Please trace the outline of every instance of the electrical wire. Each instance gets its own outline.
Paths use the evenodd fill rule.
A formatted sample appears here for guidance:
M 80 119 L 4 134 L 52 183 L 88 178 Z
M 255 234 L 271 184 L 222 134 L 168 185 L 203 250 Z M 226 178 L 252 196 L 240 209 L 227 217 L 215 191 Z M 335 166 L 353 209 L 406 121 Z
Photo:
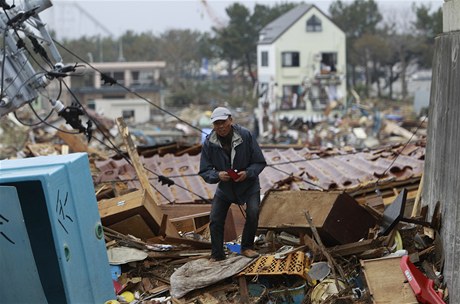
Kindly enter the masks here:
M 123 152 L 116 146 L 104 132 L 100 127 L 100 126 L 96 119 L 91 118 L 84 107 L 83 106 L 73 92 L 68 86 L 65 82 L 64 84 L 69 92 L 73 97 L 77 103 L 81 106 L 83 110 L 88 117 L 96 126 L 101 133 L 104 138 L 109 141 L 112 146 L 113 146 L 112 150 L 114 150 L 122 157 L 134 168 L 134 166 L 129 158 L 125 156 Z M 208 200 L 204 198 L 198 194 L 186 188 L 175 183 L 174 184 L 174 185 L 195 195 L 201 198 L 206 201 Z M 173 203 L 151 183 L 149 183 L 161 196 L 165 198 L 168 202 Z M 155 175 L 160 179 L 161 178 L 167 178 L 162 175 L 158 174 L 147 168 L 143 165 L 144 169 L 150 172 Z M 105 146 L 109 147 L 109 146 L 105 144 Z M 101 142 L 99 139 L 97 141 Z
M 318 188 L 324 191 L 325 189 L 322 187 L 305 179 L 302 176 L 302 181 L 310 185 Z M 294 173 L 289 173 L 285 171 L 275 167 L 272 167 L 272 169 L 276 170 L 285 174 L 289 176 L 290 176 Z
M 172 116 L 179 120 L 180 121 L 196 129 L 205 134 L 208 134 L 205 132 L 201 129 L 194 126 L 188 122 L 185 121 L 177 116 L 162 108 L 151 102 L 147 99 L 139 94 L 120 84 L 114 80 L 115 83 L 129 92 L 144 100 L 155 107 L 161 110 L 167 114 Z M 67 49 L 63 46 L 59 44 L 60 43 L 56 41 L 54 42 L 62 47 L 74 56 L 75 56 L 80 60 L 86 63 L 82 58 L 80 58 L 69 50 Z M 313 186 L 320 189 L 325 190 L 325 189 L 320 186 L 306 180 L 302 178 L 304 182 Z M 288 173 L 278 168 L 276 168 L 272 165 L 274 169 L 288 175 L 290 175 L 293 173 Z M 102 74 L 104 74 L 92 66 L 88 63 L 87 63 L 90 67 Z M 153 172 L 151 172 L 159 176 L 161 175 L 159 175 Z M 201 197 L 199 195 L 195 194 L 199 197 Z
M 13 112 L 14 116 L 21 124 L 25 126 L 32 127 L 37 126 L 43 123 L 43 121 L 47 121 L 52 114 L 53 114 L 53 110 L 51 110 L 46 117 L 42 119 L 38 122 L 31 124 L 26 123 L 20 119 L 17 115 L 16 111 Z
M 74 100 L 81 108 L 88 118 L 89 119 L 94 123 L 96 127 L 106 140 L 111 144 L 118 154 L 122 153 L 122 151 L 112 142 L 110 138 L 100 126 L 99 122 L 95 119 L 91 117 L 88 113 L 85 108 L 80 102 L 77 97 L 67 84 L 68 83 L 63 82 L 65 87 L 74 99 Z
M 284 174 L 290 175 L 294 174 L 279 169 L 275 167 L 277 166 L 289 164 L 294 164 L 302 162 L 307 162 L 319 160 L 330 157 L 335 157 L 355 155 L 357 154 L 364 153 L 363 151 L 356 151 L 351 153 L 336 155 L 330 155 L 323 157 L 319 156 L 316 158 L 305 159 L 289 161 L 277 162 L 278 163 L 267 164 L 267 167 L 273 167 L 274 170 L 278 170 Z M 191 174 L 174 175 L 166 176 L 171 179 L 186 177 L 192 177 L 199 176 L 199 174 L 197 173 L 193 173 Z M 120 180 L 109 180 L 105 181 L 100 183 L 111 183 L 119 181 Z M 124 181 L 137 181 L 140 179 L 136 178 L 132 178 L 134 179 L 124 179 Z M 382 147 L 381 150 L 385 150 L 393 147 L 391 146 L 387 146 L 389 147 Z M 313 186 L 321 188 L 317 185 L 312 183 L 309 183 Z M 151 178 L 149 179 L 153 179 L 155 178 Z
M 107 75 L 106 75 L 93 66 L 88 62 L 73 52 L 57 41 L 53 39 L 55 43 L 78 59 L 83 62 L 94 70 L 100 73 L 103 80 L 111 85 L 115 84 L 121 87 L 130 93 L 145 101 L 156 108 L 169 115 L 175 118 L 179 121 L 197 130 L 202 133 L 207 134 L 208 133 L 186 121 L 182 119 L 176 115 L 157 105 L 152 102 L 129 88 L 119 83 L 114 79 Z M 281 169 L 274 167 L 279 165 L 293 163 L 302 162 L 319 159 L 323 159 L 321 157 L 314 159 L 310 159 L 291 161 L 267 165 L 274 169 L 288 175 L 293 175 Z M 322 190 L 326 190 L 320 186 L 302 178 L 302 181 L 310 185 L 318 188 Z M 156 173 L 149 169 L 144 167 L 144 168 L 150 172 L 158 177 L 163 177 L 170 180 L 170 179 L 175 177 L 169 176 L 171 177 L 165 177 Z M 175 185 L 194 194 L 203 199 L 202 197 L 194 193 L 188 189 L 177 184 L 172 181 L 174 185 Z M 412 135 L 408 142 L 405 145 L 403 149 L 408 145 L 415 133 L 421 126 L 425 119 L 424 119 L 417 129 Z M 399 153 L 390 165 L 384 172 L 383 175 L 389 170 L 396 160 L 399 155 Z M 116 150 L 119 155 L 120 151 L 116 146 L 111 143 Z M 361 153 L 360 151 L 356 151 L 358 152 L 345 154 L 346 155 Z M 380 176 L 376 183 L 376 188 L 381 178 Z M 70 88 L 66 88 L 71 92 Z M 75 100 L 77 98 L 74 96 Z M 183 176 L 176 176 L 179 177 Z
M 73 56 L 90 67 L 94 70 L 101 74 L 101 77 L 112 84 L 116 84 L 124 89 L 128 92 L 145 101 L 156 108 L 164 113 L 169 115 L 175 118 L 179 121 L 191 127 L 196 130 L 197 130 L 201 133 L 208 135 L 208 133 L 188 122 L 182 119 L 176 115 L 157 105 L 138 93 L 117 82 L 116 80 L 102 72 L 88 62 L 84 59 L 79 56 L 54 39 L 53 40 L 54 42 Z
M 182 186 L 174 182 L 173 182 L 175 186 L 176 186 L 184 190 L 186 190 L 200 198 L 207 202 L 209 202 L 209 200 L 194 192 L 185 187 Z M 159 178 L 164 177 L 168 179 L 172 178 L 170 177 L 166 177 L 162 175 L 160 175 L 154 172 L 148 168 L 147 168 L 144 166 L 145 169 L 155 175 Z
M 186 121 L 182 119 L 170 112 L 154 104 L 144 97 L 126 87 L 121 85 L 115 81 L 118 85 L 126 90 L 131 93 L 142 99 L 155 107 L 172 116 L 184 123 L 203 133 L 207 134 L 207 133 Z M 53 41 L 71 54 L 83 62 L 87 64 L 93 69 L 102 74 L 100 75 L 105 75 L 97 69 L 83 59 L 78 56 L 58 42 L 53 39 Z M 192 191 L 178 184 L 173 182 L 175 186 L 187 191 L 204 200 L 208 201 L 207 199 Z M 65 82 L 64 84 L 67 89 L 71 94 L 74 98 L 80 105 L 88 117 L 90 117 L 84 108 L 78 100 L 75 95 Z M 106 139 L 108 139 L 109 141 L 117 151 L 119 155 L 120 150 L 111 142 L 100 129 L 96 121 L 96 120 L 90 118 L 94 123 L 95 121 L 96 126 Z M 168 178 L 156 173 L 149 169 L 144 166 L 144 168 L 159 178 Z M 166 196 L 160 193 L 163 197 L 169 201 Z M 122 154 L 121 154 L 123 158 L 127 158 Z
M 43 74 L 45 73 L 41 72 L 37 72 L 24 81 L 19 87 L 13 96 L 21 95 L 20 94 L 20 90 L 21 92 L 22 88 L 29 84 L 30 81 L 38 76 L 38 75 Z M 10 101 L 11 103 L 14 99 Z M 19 75 L 20 71 L 18 74 Z
M 72 132 L 65 130 L 63 130 L 43 120 L 42 119 L 38 114 L 30 103 L 29 102 L 29 107 L 31 108 L 33 112 L 40 121 L 46 125 L 58 131 L 69 134 L 73 134 L 74 135 L 79 134 L 79 132 Z
M 380 175 L 375 184 L 376 191 L 379 195 L 380 193 L 380 192 L 378 188 L 378 184 L 381 179 L 391 168 L 395 162 L 401 154 L 401 152 L 405 150 L 405 149 L 417 132 L 421 127 L 427 118 L 427 116 L 426 115 L 423 119 L 414 131 L 413 131 L 411 136 L 400 151 L 402 151 L 396 154 L 396 156 L 385 171 Z
M 165 113 L 174 117 L 178 120 L 205 134 L 208 134 L 201 129 L 184 120 L 180 118 L 176 115 L 168 111 L 153 103 L 144 97 L 128 88 L 127 87 L 120 84 L 112 78 L 110 78 L 111 81 L 116 84 L 123 88 L 127 91 L 146 101 L 147 102 Z M 57 41 L 53 39 L 54 42 L 58 45 L 77 58 L 81 61 L 83 62 L 102 75 L 106 75 L 100 71 L 82 58 L 75 54 L 70 50 L 61 44 Z M 320 186 L 303 179 L 307 184 L 309 184 L 315 187 L 322 189 Z M 275 168 L 277 170 L 286 174 L 290 175 L 290 172 L 289 174 L 281 169 Z M 179 186 L 180 188 L 187 189 L 183 187 L 176 184 L 176 186 Z M 153 172 L 152 173 L 158 176 L 161 176 Z M 196 195 L 200 198 L 200 196 L 194 193 Z M 189 189 L 186 190 L 190 191 Z
M 17 28 L 13 26 L 12 28 L 18 39 L 17 45 L 20 46 L 17 48 L 23 47 L 26 51 L 31 57 L 34 62 L 43 70 L 46 70 L 35 58 L 27 47 L 23 40 L 20 36 Z M 53 65 L 48 57 L 49 56 L 44 56 L 44 54 L 41 54 L 42 59 L 52 68 L 53 68 Z M 8 14 L 5 11 L 5 15 L 6 15 L 8 20 L 11 21 L 11 20 Z M 21 30 L 26 36 L 30 38 L 27 34 Z

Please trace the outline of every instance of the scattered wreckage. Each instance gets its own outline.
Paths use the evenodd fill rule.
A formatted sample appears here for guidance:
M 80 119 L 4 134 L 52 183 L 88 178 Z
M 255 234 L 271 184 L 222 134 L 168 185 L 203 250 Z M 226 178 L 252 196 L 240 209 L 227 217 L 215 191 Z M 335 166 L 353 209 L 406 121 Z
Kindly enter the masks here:
M 59 135 L 66 145 L 28 144 L 25 151 L 42 162 L 40 155 L 58 155 L 73 152 L 85 152 L 88 157 L 98 211 L 103 229 L 103 238 L 112 276 L 113 296 L 107 303 L 403 303 L 448 303 L 448 292 L 442 278 L 443 254 L 438 232 L 442 220 L 436 211 L 432 219 L 426 219 L 420 196 L 423 180 L 424 140 L 372 150 L 336 149 L 308 149 L 304 147 L 265 147 L 264 152 L 269 165 L 260 177 L 263 196 L 256 246 L 261 256 L 255 260 L 239 256 L 239 238 L 244 211 L 233 205 L 227 217 L 225 239 L 228 256 L 224 261 L 210 262 L 209 203 L 214 189 L 202 182 L 196 174 L 199 160 L 199 145 L 183 147 L 174 144 L 148 149 L 137 149 L 123 120 L 117 120 L 126 150 L 123 157 L 109 157 L 105 152 L 89 147 L 75 136 Z M 5 185 L 5 175 L 0 173 L 0 184 Z

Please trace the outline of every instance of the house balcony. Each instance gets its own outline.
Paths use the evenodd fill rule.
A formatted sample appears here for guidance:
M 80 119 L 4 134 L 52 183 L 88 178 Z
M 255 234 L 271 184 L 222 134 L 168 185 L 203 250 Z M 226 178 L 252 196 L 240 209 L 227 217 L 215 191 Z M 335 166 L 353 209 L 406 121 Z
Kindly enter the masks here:
M 316 74 L 312 82 L 312 85 L 322 86 L 335 85 L 337 86 L 342 84 L 342 78 L 343 74 L 332 72 L 321 72 L 323 73 Z

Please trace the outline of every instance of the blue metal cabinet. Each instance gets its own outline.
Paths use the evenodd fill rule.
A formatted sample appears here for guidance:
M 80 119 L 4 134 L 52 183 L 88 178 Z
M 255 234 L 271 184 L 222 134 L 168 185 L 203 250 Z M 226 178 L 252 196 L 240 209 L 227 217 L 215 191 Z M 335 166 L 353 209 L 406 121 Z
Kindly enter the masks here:
M 10 303 L 102 303 L 115 297 L 102 228 L 90 172 L 88 157 L 84 152 L 61 156 L 50 156 L 0 161 L 0 222 L 0 257 L 2 261 L 0 265 L 0 281 L 2 300 L 11 299 Z M 13 265 L 20 265 L 14 276 L 6 275 Z M 36 298 L 24 300 L 25 296 Z M 25 293 L 23 289 L 32 289 Z

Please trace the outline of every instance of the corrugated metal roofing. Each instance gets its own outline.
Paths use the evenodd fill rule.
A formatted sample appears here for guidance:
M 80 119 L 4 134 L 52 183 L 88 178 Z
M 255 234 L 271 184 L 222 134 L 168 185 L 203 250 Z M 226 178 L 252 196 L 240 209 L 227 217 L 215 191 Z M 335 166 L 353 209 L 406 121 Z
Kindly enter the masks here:
M 261 30 L 259 44 L 268 44 L 272 43 L 293 24 L 309 10 L 313 7 L 313 5 L 305 4 L 301 4 L 284 14 L 267 25 Z
M 420 177 L 423 172 L 425 149 L 424 143 L 406 145 L 404 151 L 402 145 L 385 149 L 365 152 L 349 153 L 342 151 L 312 151 L 306 148 L 298 150 L 290 149 L 277 149 L 263 150 L 268 164 L 260 176 L 262 194 L 273 188 L 282 188 L 288 190 L 310 189 L 335 190 L 344 190 L 348 191 L 383 184 L 390 181 L 404 181 L 416 177 Z M 201 177 L 197 175 L 199 168 L 200 155 L 188 155 L 176 156 L 168 154 L 163 156 L 141 157 L 148 172 L 151 184 L 158 193 L 157 199 L 161 204 L 178 203 L 197 203 L 212 199 L 216 185 L 205 183 Z M 140 184 L 136 179 L 136 174 L 133 168 L 124 159 L 120 160 L 111 159 L 104 161 L 96 161 L 95 165 L 101 171 L 95 178 L 95 183 L 118 181 L 126 181 L 129 188 L 139 188 Z M 163 185 L 157 178 L 161 175 L 169 178 L 176 184 L 171 186 Z

